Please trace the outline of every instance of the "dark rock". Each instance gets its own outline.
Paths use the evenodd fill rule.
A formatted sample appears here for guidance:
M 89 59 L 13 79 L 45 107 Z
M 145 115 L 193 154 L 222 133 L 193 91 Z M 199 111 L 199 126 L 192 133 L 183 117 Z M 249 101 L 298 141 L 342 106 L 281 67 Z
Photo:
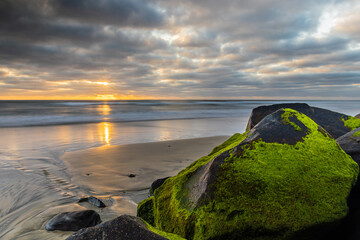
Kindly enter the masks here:
M 154 192 L 154 196 L 139 203 L 138 213 L 141 218 L 152 219 L 161 230 L 168 232 L 175 232 L 187 239 L 243 239 L 254 240 L 265 239 L 270 240 L 289 239 L 326 239 L 332 230 L 337 228 L 348 212 L 346 201 L 358 174 L 358 166 L 321 127 L 304 114 L 290 109 L 281 109 L 264 118 L 247 134 L 236 134 L 210 154 L 199 159 L 170 179 Z
M 65 212 L 57 215 L 50 220 L 45 226 L 46 230 L 51 231 L 55 230 L 70 231 L 77 231 L 83 228 L 94 226 L 102 222 L 98 213 L 92 210 L 85 210 L 83 211 L 69 212 Z
M 165 178 L 158 179 L 154 181 L 151 185 L 149 192 L 149 196 L 153 196 L 154 191 L 162 185 L 169 177 L 165 177 Z
M 322 127 L 335 139 L 345 134 L 351 130 L 348 127 L 344 126 L 344 121 L 341 119 L 348 119 L 350 116 L 325 109 L 310 106 L 304 103 L 290 103 L 286 104 L 277 104 L 266 106 L 261 106 L 253 109 L 248 122 L 247 126 L 247 130 L 251 129 L 257 124 L 265 117 L 270 114 L 282 108 L 290 108 L 305 114 Z
M 86 198 L 82 198 L 77 202 L 87 202 L 91 204 L 100 208 L 103 208 L 107 206 L 100 200 L 95 197 L 91 196 Z
M 134 174 L 129 174 L 128 177 L 133 178 L 137 176 Z
M 247 125 L 247 130 L 251 129 L 260 122 L 263 118 L 272 113 L 282 108 L 290 108 L 296 110 L 305 114 L 310 110 L 310 106 L 308 104 L 302 103 L 290 103 L 286 104 L 277 104 L 264 106 L 260 106 L 253 109 L 250 115 Z
M 336 139 L 336 141 L 345 152 L 350 155 L 357 164 L 360 164 L 360 128 L 358 128 Z M 360 179 L 359 176 L 357 182 L 355 186 L 352 190 L 350 195 L 348 199 L 348 204 L 351 211 L 351 212 L 355 211 L 359 211 L 359 212 L 358 216 L 360 217 Z M 360 222 L 360 219 L 357 221 Z
M 360 114 L 356 115 L 355 117 L 360 119 Z
M 132 216 L 124 215 L 112 220 L 104 223 L 97 226 L 83 229 L 75 233 L 65 240 L 88 240 L 90 239 L 113 240 L 166 240 L 167 238 L 161 236 L 149 230 L 144 222 L 139 218 Z
M 358 128 L 336 139 L 336 141 L 346 153 L 350 155 L 359 165 L 360 163 L 360 128 Z

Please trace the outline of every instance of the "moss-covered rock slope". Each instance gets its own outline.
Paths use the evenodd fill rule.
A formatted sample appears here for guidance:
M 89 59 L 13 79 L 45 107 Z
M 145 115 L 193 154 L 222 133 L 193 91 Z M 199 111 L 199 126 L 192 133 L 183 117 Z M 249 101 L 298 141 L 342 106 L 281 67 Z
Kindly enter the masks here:
M 177 176 L 167 179 L 162 186 L 155 190 L 153 198 L 140 202 L 138 215 L 161 230 L 177 234 L 187 239 L 292 239 L 296 234 L 313 226 L 323 225 L 343 218 L 348 213 L 347 197 L 358 176 L 358 166 L 321 127 L 305 115 L 291 109 L 281 109 L 267 116 L 250 131 L 244 134 L 236 134 L 215 149 L 207 156 L 201 158 L 180 172 Z

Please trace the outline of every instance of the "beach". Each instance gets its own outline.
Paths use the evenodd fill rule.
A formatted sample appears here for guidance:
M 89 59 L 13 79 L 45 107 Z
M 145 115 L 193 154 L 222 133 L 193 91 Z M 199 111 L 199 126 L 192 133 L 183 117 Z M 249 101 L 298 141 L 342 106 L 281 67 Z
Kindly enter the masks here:
M 64 239 L 73 232 L 47 232 L 44 227 L 48 220 L 57 214 L 63 212 L 90 209 L 96 210 L 104 222 L 123 214 L 135 215 L 138 203 L 147 197 L 150 185 L 156 179 L 175 175 L 195 160 L 210 153 L 213 148 L 235 133 L 243 133 L 253 107 L 278 103 L 277 101 L 184 101 L 164 102 L 159 101 L 129 102 L 59 102 L 0 102 L 0 136 L 0 188 L 2 192 L 0 196 L 0 239 Z M 351 115 L 358 115 L 358 101 L 314 101 L 307 104 Z M 87 203 L 78 203 L 79 198 L 93 196 L 102 200 L 108 206 L 102 210 Z
M 151 184 L 155 180 L 159 178 L 176 175 L 182 169 L 202 156 L 207 155 L 213 148 L 226 140 L 228 136 L 212 137 L 188 139 L 147 143 L 130 144 L 115 146 L 104 146 L 65 153 L 61 158 L 64 162 L 66 171 L 69 177 L 68 179 L 53 176 L 53 170 L 42 169 L 42 173 L 53 185 L 38 199 L 32 199 L 33 203 L 22 209 L 15 211 L 15 215 L 11 214 L 6 218 L 1 219 L 3 223 L 11 219 L 12 223 L 7 226 L 7 231 L 3 232 L 2 239 L 64 239 L 73 232 L 47 232 L 44 228 L 47 221 L 52 217 L 61 212 L 74 211 L 89 209 L 96 210 L 100 215 L 103 222 L 110 220 L 122 214 L 136 215 L 137 203 L 146 198 Z M 79 198 L 92 195 L 100 199 L 108 206 L 104 209 L 100 209 L 88 203 L 78 203 Z M 44 192 L 36 183 L 24 184 L 24 191 L 31 190 L 39 193 Z M 24 217 L 21 213 L 30 214 Z M 128 177 L 133 173 L 136 177 Z M 15 176 L 20 180 L 21 176 Z

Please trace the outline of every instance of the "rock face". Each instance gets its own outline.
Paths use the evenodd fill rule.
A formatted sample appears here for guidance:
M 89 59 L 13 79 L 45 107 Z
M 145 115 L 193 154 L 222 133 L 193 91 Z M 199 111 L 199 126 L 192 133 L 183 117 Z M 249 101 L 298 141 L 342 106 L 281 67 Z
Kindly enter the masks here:
M 360 128 L 358 128 L 336 139 L 336 141 L 346 153 L 350 155 L 359 165 L 360 163 Z
M 69 212 L 65 212 L 57 215 L 48 222 L 45 227 L 48 231 L 58 230 L 67 231 L 77 231 L 83 228 L 94 226 L 102 222 L 101 221 L 99 214 L 92 210 L 85 210 L 83 211 Z
M 150 240 L 166 240 L 167 238 L 161 236 L 149 230 L 144 222 L 139 218 L 127 215 L 123 215 L 111 221 L 101 224 L 97 226 L 83 229 L 70 236 L 65 240 L 87 240 L 91 239 L 112 240 L 133 240 L 137 239 Z
M 251 129 L 257 124 L 265 117 L 270 114 L 282 108 L 290 108 L 300 112 L 308 116 L 314 121 L 321 126 L 335 139 L 360 126 L 360 121 L 353 117 L 347 115 L 316 107 L 312 107 L 307 104 L 303 103 L 291 103 L 287 104 L 278 104 L 267 106 L 261 106 L 253 109 L 248 122 L 247 131 Z
M 336 139 L 336 141 L 344 151 L 352 157 L 354 161 L 360 164 L 360 128 L 358 128 Z M 358 177 L 358 180 L 348 200 L 349 206 L 351 211 L 356 211 L 360 211 L 360 180 Z M 360 212 L 359 212 L 359 216 L 358 220 L 360 223 Z M 360 232 L 359 235 L 360 237 Z
M 358 174 L 358 165 L 346 154 L 341 150 L 335 140 L 328 136 L 327 132 L 305 115 L 291 109 L 281 109 L 261 120 L 249 133 L 235 135 L 214 150 L 209 155 L 199 159 L 174 177 L 168 179 L 155 193 L 153 197 L 140 203 L 139 208 L 145 203 L 148 207 L 153 206 L 153 216 L 138 214 L 145 220 L 152 217 L 156 227 L 163 231 L 175 233 L 187 239 L 288 239 L 323 239 L 323 229 L 334 228 L 334 223 L 345 217 L 348 211 L 347 198 Z
M 100 208 L 103 208 L 107 206 L 100 200 L 95 197 L 91 196 L 86 198 L 82 198 L 77 202 L 87 202 L 91 204 Z
M 356 115 L 355 117 L 360 119 L 360 114 Z

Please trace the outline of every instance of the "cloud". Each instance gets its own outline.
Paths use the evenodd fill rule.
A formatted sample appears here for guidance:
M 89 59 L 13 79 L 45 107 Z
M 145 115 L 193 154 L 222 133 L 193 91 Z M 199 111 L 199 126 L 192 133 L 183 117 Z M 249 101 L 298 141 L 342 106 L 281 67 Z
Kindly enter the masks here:
M 61 18 L 71 19 L 78 22 L 91 23 L 105 25 L 127 26 L 138 27 L 155 27 L 164 24 L 164 19 L 163 14 L 160 9 L 153 5 L 149 1 L 139 0 L 124 0 L 120 1 L 112 0 L 79 0 L 75 1 L 71 0 L 54 0 L 52 3 L 52 9 L 56 15 Z
M 66 0 L 2 0 L 0 6 L 0 91 L 15 94 L 21 94 L 21 89 L 41 95 L 60 93 L 79 95 L 113 94 L 120 93 L 150 97 L 187 98 L 229 98 L 258 97 L 271 98 L 282 97 L 329 98 L 340 97 L 359 98 L 355 90 L 359 90 L 360 48 L 360 28 L 357 23 L 360 4 L 353 0 L 338 1 L 282 0 L 257 1 L 233 0 L 190 0 L 178 1 L 156 0 L 80 0 L 76 1 Z M 87 81 L 106 81 L 111 83 L 107 86 L 91 85 Z

